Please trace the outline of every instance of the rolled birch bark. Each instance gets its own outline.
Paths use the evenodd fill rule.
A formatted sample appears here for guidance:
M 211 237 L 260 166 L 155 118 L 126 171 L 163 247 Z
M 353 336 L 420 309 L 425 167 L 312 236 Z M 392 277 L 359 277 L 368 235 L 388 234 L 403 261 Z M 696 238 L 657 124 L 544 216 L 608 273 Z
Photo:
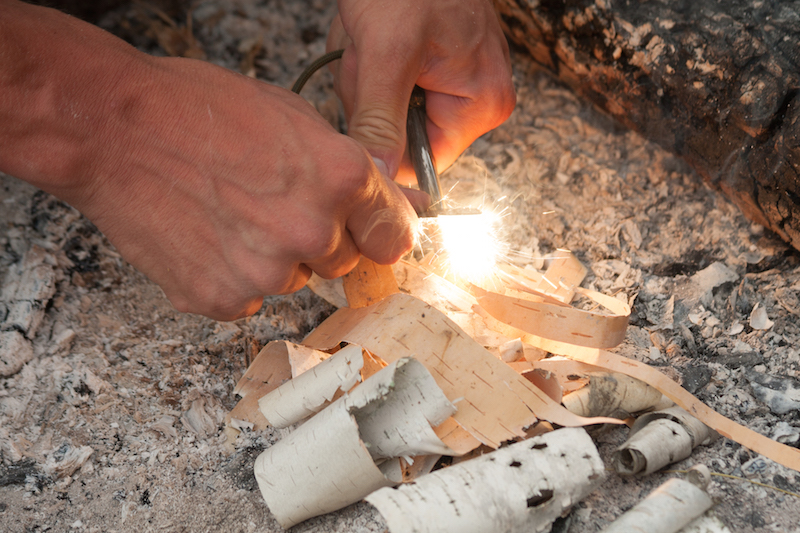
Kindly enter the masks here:
M 508 446 L 478 458 L 431 473 L 396 489 L 380 489 L 366 498 L 383 516 L 391 533 L 488 533 L 492 532 L 525 533 L 548 531 L 553 521 L 597 487 L 604 477 L 604 465 L 591 438 L 581 428 L 566 428 Z
M 652 473 L 668 465 L 689 457 L 696 446 L 707 444 L 718 438 L 718 434 L 681 408 L 675 406 L 670 408 L 643 415 L 634 423 L 627 441 L 616 450 L 612 457 L 612 464 L 619 475 L 644 475 Z
M 604 533 L 676 533 L 702 515 L 711 507 L 713 502 L 705 490 L 688 481 L 673 478 L 660 486 L 646 498 L 624 514 L 601 532 Z
M 454 413 L 456 409 L 446 398 L 428 371 L 416 360 L 405 358 L 396 361 L 371 377 L 358 387 L 315 415 L 288 436 L 261 454 L 256 461 L 254 471 L 261 492 L 270 510 L 282 527 L 287 528 L 309 518 L 337 510 L 355 502 L 379 488 L 394 485 L 402 480 L 403 472 L 396 457 L 402 455 L 411 456 L 434 452 L 446 453 L 450 451 L 433 432 L 430 424 L 437 424 Z
M 270 510 L 282 527 L 288 528 L 306 519 L 340 509 L 358 500 L 376 489 L 394 484 L 375 464 L 371 456 L 360 439 L 357 425 L 344 406 L 337 402 L 313 417 L 288 436 L 261 454 L 256 460 L 254 471 L 259 488 Z
M 272 426 L 283 429 L 318 412 L 329 402 L 339 390 L 345 392 L 351 389 L 361 379 L 360 371 L 364 364 L 361 347 L 354 345 L 348 345 L 329 358 L 268 393 L 258 401 L 260 411 Z

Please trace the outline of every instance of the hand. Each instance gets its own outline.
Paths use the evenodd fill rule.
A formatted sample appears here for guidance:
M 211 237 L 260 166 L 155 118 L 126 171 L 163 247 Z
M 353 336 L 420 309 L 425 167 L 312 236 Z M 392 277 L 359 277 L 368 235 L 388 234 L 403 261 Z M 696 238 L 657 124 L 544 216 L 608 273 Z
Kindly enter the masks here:
M 120 149 L 106 160 L 107 167 L 96 174 L 110 177 L 99 181 L 90 202 L 79 206 L 132 263 L 160 285 L 177 309 L 224 319 L 254 313 L 261 305 L 261 295 L 290 293 L 303 287 L 312 270 L 327 278 L 339 277 L 354 268 L 360 252 L 379 263 L 393 263 L 412 246 L 414 211 L 398 188 L 378 172 L 365 150 L 353 140 L 337 133 L 303 99 L 291 93 L 200 62 L 176 59 L 160 59 L 148 78 L 160 81 L 147 91 L 151 100 L 131 132 L 121 124 L 114 137 Z
M 404 184 L 415 183 L 413 171 L 408 163 L 402 161 L 405 144 L 405 123 L 408 104 L 414 83 L 426 90 L 428 131 L 438 170 L 444 170 L 479 136 L 502 123 L 513 110 L 515 103 L 507 45 L 490 0 L 413 0 L 409 2 L 397 2 L 393 0 L 338 0 L 339 14 L 332 24 L 328 39 L 328 50 L 345 48 L 342 61 L 333 64 L 337 92 L 342 99 L 349 124 L 349 135 L 362 143 L 377 160 L 383 162 L 386 173 Z
M 94 222 L 128 261 L 158 284 L 178 310 L 203 314 L 216 319 L 232 319 L 257 312 L 263 295 L 287 293 L 303 287 L 312 270 L 329 279 L 353 269 L 361 253 L 379 263 L 393 263 L 412 246 L 416 214 L 400 189 L 378 170 L 366 150 L 354 140 L 336 132 L 305 100 L 292 93 L 197 60 L 149 57 L 96 28 L 56 12 L 19 3 L 0 1 L 12 21 L 5 26 L 0 18 L 0 54 L 10 59 L 0 66 L 0 90 L 8 99 L 0 99 L 0 169 L 50 192 L 72 204 Z

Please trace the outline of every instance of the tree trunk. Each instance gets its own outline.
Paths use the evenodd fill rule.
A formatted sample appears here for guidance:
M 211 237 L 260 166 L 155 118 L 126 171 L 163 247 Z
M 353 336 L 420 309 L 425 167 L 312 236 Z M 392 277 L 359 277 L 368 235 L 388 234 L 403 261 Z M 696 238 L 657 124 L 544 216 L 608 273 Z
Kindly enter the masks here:
M 526 48 L 538 63 L 623 124 L 685 158 L 708 182 L 728 195 L 749 218 L 771 229 L 800 250 L 800 0 L 494 0 L 509 39 Z

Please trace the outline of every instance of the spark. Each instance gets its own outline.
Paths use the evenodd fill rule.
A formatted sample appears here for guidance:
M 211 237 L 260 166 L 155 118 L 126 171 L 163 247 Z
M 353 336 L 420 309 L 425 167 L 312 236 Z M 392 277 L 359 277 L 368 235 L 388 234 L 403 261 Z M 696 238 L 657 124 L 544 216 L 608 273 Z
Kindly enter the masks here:
M 417 248 L 422 254 L 423 261 L 429 264 L 439 275 L 454 281 L 461 280 L 479 285 L 496 283 L 497 266 L 500 261 L 507 260 L 511 252 L 510 245 L 506 238 L 502 219 L 511 214 L 508 205 L 500 207 L 509 197 L 504 196 L 491 202 L 493 206 L 487 206 L 486 190 L 476 209 L 473 204 L 468 206 L 456 201 L 454 191 L 459 182 L 455 182 L 442 199 L 441 207 L 445 210 L 472 209 L 477 210 L 478 214 L 441 214 L 435 217 L 425 217 L 420 220 Z
M 507 245 L 500 235 L 502 213 L 484 211 L 479 214 L 442 215 L 428 219 L 424 226 L 421 238 L 437 244 L 436 254 L 446 272 L 458 278 L 475 283 L 479 283 L 493 274 L 497 263 L 507 251 Z

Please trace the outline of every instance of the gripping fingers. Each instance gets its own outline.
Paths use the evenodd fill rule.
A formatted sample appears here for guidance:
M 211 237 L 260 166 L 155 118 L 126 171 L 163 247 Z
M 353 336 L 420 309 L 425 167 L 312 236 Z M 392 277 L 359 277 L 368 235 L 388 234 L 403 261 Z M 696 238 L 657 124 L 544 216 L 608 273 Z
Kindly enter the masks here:
M 380 264 L 392 264 L 413 247 L 418 219 L 411 205 L 399 188 L 387 178 L 379 174 L 378 185 L 371 197 L 367 198 L 361 206 L 352 212 L 347 224 L 354 241 L 363 255 Z
M 353 240 L 349 232 L 343 230 L 340 242 L 336 249 L 329 255 L 305 263 L 307 266 L 321 277 L 327 279 L 333 279 L 341 276 L 351 271 L 357 265 L 360 255 L 359 250 L 356 244 Z

